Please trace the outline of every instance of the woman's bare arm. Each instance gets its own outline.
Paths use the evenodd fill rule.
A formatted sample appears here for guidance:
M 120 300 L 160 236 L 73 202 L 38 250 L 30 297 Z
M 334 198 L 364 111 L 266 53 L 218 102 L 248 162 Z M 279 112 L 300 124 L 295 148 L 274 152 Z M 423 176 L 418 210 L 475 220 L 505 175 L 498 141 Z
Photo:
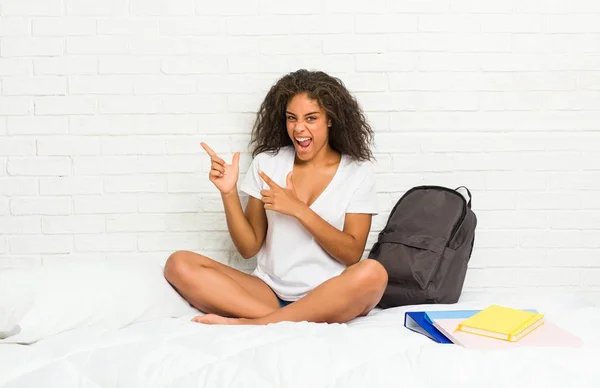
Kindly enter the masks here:
M 300 222 L 313 236 L 320 246 L 339 262 L 348 266 L 359 262 L 363 254 L 369 232 L 371 227 L 372 214 L 346 214 L 345 218 L 344 229 L 341 231 L 330 224 L 308 207 L 307 207 L 295 217 L 300 221 Z
M 242 256 L 247 259 L 255 255 L 261 247 L 265 237 L 266 231 L 266 215 L 262 203 L 257 199 L 250 197 L 244 214 L 237 189 L 237 183 L 239 176 L 239 153 L 235 153 L 231 164 L 227 163 L 220 157 L 216 153 L 208 144 L 202 142 L 201 145 L 211 158 L 211 169 L 209 173 L 209 179 L 216 187 L 220 191 L 225 211 L 228 229 L 234 244 Z
M 244 259 L 248 259 L 256 255 L 262 245 L 266 235 L 267 225 L 267 221 L 263 203 L 250 195 L 246 208 L 244 213 L 238 193 L 235 189 L 231 194 L 222 194 L 223 201 L 228 229 L 234 244 Z

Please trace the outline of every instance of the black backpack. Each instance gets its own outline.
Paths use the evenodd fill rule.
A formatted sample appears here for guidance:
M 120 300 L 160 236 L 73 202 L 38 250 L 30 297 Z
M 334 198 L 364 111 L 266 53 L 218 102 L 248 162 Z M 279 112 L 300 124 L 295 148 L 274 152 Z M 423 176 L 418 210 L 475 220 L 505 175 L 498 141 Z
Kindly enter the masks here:
M 378 236 L 378 241 L 373 245 L 368 257 L 376 260 L 384 266 L 388 273 L 388 285 L 378 306 L 382 308 L 388 308 L 406 305 L 442 303 L 456 303 L 461 294 L 473 246 L 477 219 L 471 208 L 471 192 L 464 186 L 469 198 L 468 202 L 459 191 L 440 186 L 417 186 L 407 191 L 397 202 L 391 211 L 386 225 Z

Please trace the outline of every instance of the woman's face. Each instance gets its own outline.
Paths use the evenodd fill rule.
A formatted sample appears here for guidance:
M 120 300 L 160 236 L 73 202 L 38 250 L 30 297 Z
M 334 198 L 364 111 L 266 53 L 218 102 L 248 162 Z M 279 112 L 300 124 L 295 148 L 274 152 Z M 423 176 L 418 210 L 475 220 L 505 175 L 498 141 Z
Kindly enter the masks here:
M 307 161 L 313 159 L 316 154 L 325 150 L 328 144 L 329 127 L 331 126 L 331 122 L 327 119 L 325 111 L 321 109 L 317 101 L 308 98 L 307 94 L 303 93 L 294 96 L 287 105 L 286 112 L 286 125 L 288 134 L 295 147 L 297 155 L 300 160 Z

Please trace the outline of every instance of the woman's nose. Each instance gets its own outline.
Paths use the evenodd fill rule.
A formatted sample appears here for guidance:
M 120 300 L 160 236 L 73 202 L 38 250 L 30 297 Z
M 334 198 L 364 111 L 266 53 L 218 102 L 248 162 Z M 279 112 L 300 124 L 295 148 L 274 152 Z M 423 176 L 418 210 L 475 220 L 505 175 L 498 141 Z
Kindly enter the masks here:
M 294 131 L 296 134 L 300 134 L 305 131 L 305 127 L 303 123 L 296 122 L 294 127 Z

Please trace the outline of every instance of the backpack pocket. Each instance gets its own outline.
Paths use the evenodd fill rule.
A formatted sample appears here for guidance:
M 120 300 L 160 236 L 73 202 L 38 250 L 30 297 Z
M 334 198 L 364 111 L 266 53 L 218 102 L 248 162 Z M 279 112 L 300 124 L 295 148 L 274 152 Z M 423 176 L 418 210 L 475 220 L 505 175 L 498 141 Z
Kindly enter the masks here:
M 445 240 L 440 237 L 434 237 L 418 235 L 408 235 L 398 232 L 389 232 L 382 235 L 377 243 L 376 249 L 373 250 L 372 258 L 380 262 L 387 269 L 389 280 L 396 283 L 417 283 L 421 289 L 426 289 L 435 276 L 440 265 L 445 245 Z

